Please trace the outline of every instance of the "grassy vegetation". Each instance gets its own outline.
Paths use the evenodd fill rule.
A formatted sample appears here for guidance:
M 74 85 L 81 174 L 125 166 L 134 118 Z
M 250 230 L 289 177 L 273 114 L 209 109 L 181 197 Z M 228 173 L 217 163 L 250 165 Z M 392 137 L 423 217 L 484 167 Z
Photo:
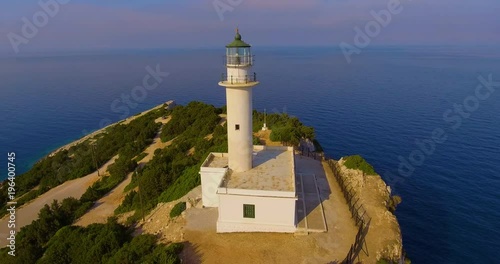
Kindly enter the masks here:
M 219 108 L 198 102 L 193 102 L 185 106 L 178 106 L 171 110 L 158 109 L 142 116 L 126 125 L 120 123 L 106 129 L 106 132 L 95 138 L 93 142 L 87 141 L 55 155 L 41 160 L 28 172 L 18 177 L 18 195 L 27 194 L 19 200 L 25 202 L 68 180 L 84 176 L 96 170 L 96 159 L 98 168 L 118 154 L 117 161 L 108 167 L 109 174 L 87 189 L 80 200 L 70 198 L 43 208 L 40 212 L 39 219 L 24 227 L 18 235 L 16 247 L 23 249 L 16 258 L 8 257 L 6 249 L 0 250 L 3 263 L 178 263 L 177 253 L 183 248 L 179 245 L 156 245 L 156 239 L 152 236 L 143 235 L 132 238 L 129 229 L 116 223 L 113 219 L 104 224 L 95 224 L 85 228 L 69 226 L 84 214 L 96 201 L 122 181 L 130 173 L 137 169 L 127 190 L 131 190 L 114 213 L 137 212 L 126 221 L 129 225 L 139 220 L 142 215 L 142 207 L 147 211 L 155 207 L 158 202 L 169 202 L 180 198 L 200 184 L 199 167 L 209 152 L 227 152 L 227 127 L 218 125 L 220 121 L 219 115 L 226 112 L 225 107 Z M 295 118 L 280 114 L 272 114 L 267 117 L 268 126 L 275 130 L 270 136 L 278 141 L 297 145 L 301 137 L 314 138 L 314 129 L 305 126 Z M 152 160 L 142 168 L 137 168 L 137 161 L 144 156 L 143 149 L 151 143 L 159 128 L 154 120 L 169 113 L 173 119 L 162 128 L 161 137 L 163 141 L 173 140 L 171 145 L 167 148 L 157 150 Z M 258 129 L 262 126 L 263 114 L 254 112 L 254 128 Z M 172 210 L 172 218 L 179 214 L 185 209 L 186 203 L 179 203 Z M 7 199 L 2 191 L 0 195 L 0 204 L 5 205 Z M 39 190 L 31 190 L 37 185 Z M 94 151 L 95 160 L 91 157 Z
M 140 235 L 132 238 L 132 231 L 126 227 L 118 224 L 114 218 L 110 218 L 106 224 L 93 224 L 87 227 L 81 227 L 68 225 L 69 221 L 65 221 L 64 226 L 51 227 L 49 223 L 55 223 L 63 218 L 52 216 L 42 216 L 38 225 L 23 230 L 18 239 L 19 247 L 16 257 L 7 256 L 6 249 L 1 250 L 2 263 L 71 263 L 171 263 L 181 263 L 177 255 L 182 249 L 182 244 L 172 244 L 168 246 L 162 244 L 158 244 L 155 235 Z M 51 236 L 40 237 L 44 232 L 44 228 L 51 229 Z M 61 213 L 62 209 L 56 209 L 50 212 L 54 215 Z
M 217 115 L 222 113 L 222 109 L 216 109 L 215 107 L 199 102 L 192 102 L 185 106 L 176 106 L 171 112 L 172 120 L 164 126 L 161 136 L 162 141 L 165 142 L 170 140 L 182 134 L 184 138 L 191 136 L 202 135 L 206 135 L 210 134 L 218 123 L 221 118 Z
M 147 156 L 147 153 L 144 153 L 144 152 L 140 154 L 135 158 L 134 157 L 134 161 L 138 162 L 142 160 L 143 158 Z
M 201 164 L 210 152 L 227 152 L 227 127 L 218 125 L 221 119 L 219 115 L 225 112 L 225 108 L 219 108 L 199 102 L 192 102 L 185 106 L 177 106 L 170 112 L 172 119 L 162 128 L 161 139 L 165 142 L 173 139 L 172 144 L 167 148 L 156 151 L 152 160 L 132 178 L 131 184 L 127 186 L 128 190 L 139 187 L 137 192 L 133 191 L 128 194 L 120 206 L 116 209 L 115 213 L 122 213 L 135 210 L 135 215 L 130 219 L 139 219 L 143 210 L 148 211 L 155 207 L 158 202 L 169 202 L 180 198 L 200 184 L 199 169 Z M 275 129 L 271 135 L 272 139 L 297 145 L 301 137 L 314 138 L 314 130 L 302 124 L 297 118 L 282 114 L 272 114 L 267 116 L 267 122 L 271 129 Z M 263 124 L 264 114 L 254 111 L 254 130 L 258 131 Z M 189 150 L 194 147 L 195 151 L 191 156 L 187 154 Z M 259 143 L 258 138 L 254 137 L 254 143 Z M 142 195 L 143 206 L 141 206 L 140 199 Z M 211 134 L 212 138 L 206 138 Z
M 314 128 L 303 125 L 298 118 L 290 116 L 286 114 L 273 113 L 275 114 L 266 114 L 266 121 L 267 125 L 272 131 L 270 137 L 271 140 L 274 141 L 282 142 L 288 145 L 298 146 L 302 138 L 315 139 Z M 262 128 L 264 121 L 264 113 L 260 113 L 254 110 L 253 115 L 254 116 L 253 123 L 253 129 L 255 133 Z
M 116 181 L 123 178 L 123 174 L 130 164 L 128 162 L 135 156 L 142 152 L 144 148 L 151 143 L 158 130 L 160 125 L 153 121 L 164 114 L 163 108 L 151 112 L 134 120 L 127 125 L 119 124 L 107 128 L 105 133 L 101 134 L 92 145 L 89 140 L 72 147 L 68 150 L 60 151 L 51 157 L 45 157 L 34 165 L 32 169 L 25 173 L 16 177 L 16 195 L 19 197 L 24 194 L 29 193 L 18 201 L 18 207 L 44 193 L 54 187 L 72 179 L 82 177 L 95 171 L 114 156 L 118 154 L 121 160 L 118 165 L 115 165 L 115 173 L 111 173 L 112 175 L 110 181 L 116 183 Z M 0 217 L 6 214 L 7 191 L 5 191 L 6 185 L 0 188 Z M 105 187 L 110 187 L 113 183 L 104 183 Z M 31 190 L 38 185 L 38 190 L 32 191 Z M 105 188 L 98 188 L 104 193 Z M 95 155 L 95 161 L 93 158 L 93 151 Z M 95 148 L 91 147 L 95 144 Z
M 179 202 L 173 207 L 170 213 L 170 217 L 173 218 L 179 216 L 186 208 L 186 202 Z
M 135 210 L 136 214 L 132 218 L 137 220 L 143 209 L 147 211 L 152 209 L 159 202 L 168 202 L 180 198 L 192 189 L 200 184 L 199 167 L 209 152 L 227 152 L 227 137 L 226 128 L 218 125 L 223 109 L 198 102 L 192 102 L 185 106 L 177 106 L 171 112 L 172 119 L 163 128 L 161 135 L 162 141 L 168 141 L 174 139 L 172 143 L 168 148 L 157 150 L 152 160 L 135 174 L 130 185 L 126 189 L 138 187 L 138 191 L 129 193 L 115 212 L 120 213 Z M 195 150 L 191 155 L 186 154 L 193 146 Z M 211 140 L 205 137 L 212 133 Z M 142 195 L 143 206 L 141 206 L 140 199 Z
M 141 153 L 145 147 L 149 145 L 159 129 L 159 125 L 154 122 L 157 117 L 162 116 L 165 112 L 161 109 L 149 113 L 136 119 L 127 125 L 119 124 L 106 129 L 104 133 L 96 138 L 94 153 L 99 167 L 114 156 L 118 154 L 118 159 L 107 168 L 111 176 L 105 176 L 88 188 L 80 200 L 68 198 L 59 203 L 55 201 L 41 209 L 37 220 L 21 229 L 16 238 L 16 258 L 7 256 L 7 249 L 1 249 L 2 263 L 44 263 L 52 262 L 61 263 L 100 263 L 105 262 L 114 263 L 133 263 L 137 262 L 164 263 L 178 263 L 179 261 L 173 249 L 167 249 L 152 242 L 150 245 L 154 245 L 153 253 L 146 251 L 136 256 L 129 256 L 129 252 L 123 251 L 124 257 L 127 261 L 119 259 L 114 260 L 114 254 L 109 256 L 109 252 L 117 251 L 131 241 L 131 236 L 124 233 L 125 227 L 117 227 L 117 223 L 108 223 L 112 228 L 102 234 L 103 238 L 94 232 L 97 227 L 90 228 L 76 228 L 70 236 L 53 236 L 57 233 L 64 232 L 70 229 L 65 229 L 91 208 L 94 202 L 108 192 L 124 179 L 129 172 L 133 171 L 137 164 L 132 158 Z M 90 142 L 86 141 L 67 150 L 61 151 L 52 157 L 47 157 L 38 162 L 31 170 L 17 178 L 18 194 L 27 193 L 18 201 L 23 203 L 35 198 L 55 186 L 65 181 L 86 175 L 96 169 Z M 101 245 L 104 249 L 95 248 L 90 245 Z M 0 202 L 6 203 L 5 197 L 0 196 Z M 38 190 L 26 191 L 38 185 Z M 112 244 L 106 244 L 107 239 L 111 239 Z M 98 228 L 106 228 L 111 227 L 104 225 Z M 82 234 L 87 236 L 78 240 Z M 71 248 L 75 250 L 66 251 Z
M 110 191 L 126 178 L 126 175 L 130 172 L 134 170 L 137 165 L 135 161 L 129 159 L 129 157 L 122 156 L 116 160 L 115 163 L 109 166 L 108 171 L 110 172 L 110 176 L 105 176 L 88 188 L 81 198 L 82 202 L 95 201 Z
M 357 155 L 352 155 L 354 156 L 349 156 L 344 158 L 345 162 L 344 164 L 347 168 L 352 169 L 357 169 L 362 171 L 367 175 L 376 175 L 376 172 L 375 172 L 373 167 L 368 163 L 361 156 Z
M 21 250 L 16 250 L 16 257 L 7 256 L 8 247 L 0 251 L 0 255 L 3 263 L 35 263 L 44 253 L 46 244 L 53 235 L 62 227 L 72 224 L 89 205 L 74 198 L 67 198 L 62 201 L 62 204 L 55 201 L 50 205 L 46 205 L 40 210 L 38 219 L 34 221 L 29 225 L 23 227 L 16 237 L 16 248 Z
M 200 184 L 199 173 L 199 169 L 202 164 L 199 163 L 186 169 L 181 176 L 177 179 L 161 194 L 159 198 L 159 202 L 168 202 L 176 200 L 182 197 L 195 187 Z
M 103 225 L 92 225 L 86 228 L 76 227 L 69 227 L 72 223 L 90 209 L 95 201 L 108 192 L 124 179 L 137 165 L 132 158 L 139 154 L 149 144 L 158 130 L 158 125 L 152 121 L 163 113 L 159 110 L 140 117 L 127 125 L 120 124 L 107 129 L 106 133 L 97 139 L 97 144 L 103 147 L 95 153 L 99 160 L 104 157 L 111 157 L 118 154 L 119 158 L 107 168 L 111 176 L 105 176 L 88 188 L 80 200 L 68 198 L 59 203 L 55 200 L 50 206 L 46 205 L 39 213 L 39 218 L 21 229 L 16 238 L 16 247 L 24 249 L 16 251 L 16 257 L 7 256 L 8 248 L 0 250 L 0 255 L 3 263 L 134 263 L 140 262 L 155 263 L 180 263 L 176 253 L 183 248 L 176 245 L 167 247 L 163 245 L 157 245 L 154 237 L 145 238 L 141 235 L 133 239 L 128 228 L 117 224 L 115 220 Z M 53 169 L 71 165 L 79 160 L 85 160 L 86 156 L 77 153 L 87 147 L 88 143 L 83 143 L 65 151 L 60 152 L 52 158 L 47 158 L 36 164 L 34 168 L 19 178 L 24 179 L 41 168 L 50 176 Z M 56 183 L 52 180 L 47 180 L 45 176 L 40 176 L 39 189 L 30 192 L 21 198 L 27 201 L 51 188 L 49 183 Z M 75 175 L 71 176 L 65 176 L 61 181 L 67 180 Z M 49 160 L 52 168 L 48 168 Z M 60 161 L 62 165 L 53 162 Z
M 259 137 L 255 136 L 253 136 L 253 145 L 262 145 L 261 141 L 260 141 Z

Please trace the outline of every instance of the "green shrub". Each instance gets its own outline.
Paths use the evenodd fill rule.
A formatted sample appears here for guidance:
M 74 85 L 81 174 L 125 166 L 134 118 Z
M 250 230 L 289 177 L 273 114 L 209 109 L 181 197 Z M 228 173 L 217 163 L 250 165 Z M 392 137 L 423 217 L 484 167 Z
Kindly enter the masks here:
M 173 207 L 170 213 L 170 217 L 173 218 L 179 216 L 186 208 L 186 202 L 179 202 Z
M 288 116 L 287 114 L 271 114 L 267 116 L 267 124 L 271 130 L 270 139 L 273 141 L 278 141 L 286 143 L 294 146 L 298 146 L 301 139 L 314 139 L 315 136 L 313 128 L 304 125 L 295 117 Z M 257 118 L 261 118 L 262 113 L 257 113 Z M 254 123 L 258 122 L 254 120 Z
M 139 154 L 134 160 L 137 162 L 141 161 L 143 158 L 147 156 L 147 153 L 142 152 L 144 153 Z
M 75 211 L 74 215 L 74 219 L 76 220 L 80 218 L 82 216 L 93 206 L 93 202 L 85 202 Z
M 154 122 L 155 119 L 162 116 L 164 112 L 162 108 L 137 118 L 126 125 L 122 124 L 116 124 L 106 128 L 104 132 L 94 138 L 94 147 L 90 145 L 90 140 L 85 141 L 72 147 L 68 150 L 63 150 L 58 152 L 52 156 L 46 156 L 33 165 L 30 170 L 16 177 L 16 194 L 18 197 L 31 191 L 32 192 L 25 196 L 18 202 L 18 206 L 35 198 L 52 188 L 65 182 L 65 181 L 82 177 L 91 173 L 108 161 L 115 155 L 120 154 L 120 157 L 124 156 L 130 159 L 139 154 L 150 144 L 157 133 L 160 125 Z M 0 189 L 0 217 L 6 213 L 6 203 L 9 199 L 3 185 Z M 35 186 L 39 186 L 37 191 L 32 191 Z
M 368 163 L 362 157 L 358 155 L 352 155 L 354 156 L 349 156 L 344 158 L 345 162 L 344 164 L 347 168 L 351 169 L 355 169 L 363 171 L 366 175 L 376 175 L 376 172 L 375 172 L 373 167 Z
M 184 170 L 182 175 L 171 184 L 165 191 L 161 193 L 160 197 L 158 199 L 159 202 L 170 202 L 178 199 L 182 197 L 194 188 L 200 184 L 200 180 L 199 171 L 200 166 L 197 164 Z
M 166 246 L 162 244 L 157 244 L 157 238 L 153 235 L 141 235 L 133 237 L 129 229 L 117 223 L 115 219 L 108 219 L 107 224 L 94 224 L 84 227 L 71 226 L 63 229 L 50 239 L 48 243 L 43 257 L 39 259 L 37 263 L 146 263 L 181 263 L 178 255 L 182 249 L 182 246 L 174 245 Z
M 136 191 L 134 189 L 127 194 L 121 204 L 115 209 L 114 213 L 117 214 L 128 212 L 134 210 L 134 205 L 139 203 L 140 202 Z
M 135 210 L 133 215 L 132 215 L 128 217 L 125 223 L 125 225 L 130 226 L 139 221 L 142 219 L 142 215 L 143 215 L 140 209 L 139 210 Z M 144 216 L 145 215 L 148 213 L 144 212 Z
M 172 112 L 172 119 L 166 124 L 164 126 L 161 133 L 161 138 L 164 143 L 182 134 L 188 138 L 196 138 L 201 135 L 205 136 L 213 132 L 220 119 L 217 113 L 221 111 L 212 106 L 199 102 L 191 102 L 186 106 L 176 106 Z

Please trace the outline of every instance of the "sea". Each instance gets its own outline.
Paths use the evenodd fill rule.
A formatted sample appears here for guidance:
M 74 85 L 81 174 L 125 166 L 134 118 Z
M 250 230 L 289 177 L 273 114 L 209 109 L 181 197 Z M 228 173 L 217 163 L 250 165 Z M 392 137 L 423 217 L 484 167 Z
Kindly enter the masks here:
M 315 128 L 316 136 L 328 156 L 337 159 L 343 156 L 361 154 L 391 186 L 392 192 L 403 198 L 396 212 L 402 231 L 405 251 L 413 263 L 498 263 L 500 241 L 500 48 L 489 46 L 373 46 L 351 55 L 349 63 L 338 46 L 325 47 L 254 47 L 255 61 L 254 69 L 261 84 L 254 89 L 254 109 L 271 113 L 286 113 L 299 118 L 304 123 Z M 223 47 L 216 49 L 102 50 L 97 51 L 24 53 L 14 56 L 0 56 L 0 179 L 7 178 L 7 152 L 15 152 L 17 173 L 25 172 L 38 160 L 57 148 L 102 127 L 170 100 L 183 104 L 196 100 L 219 106 L 225 105 L 225 90 L 217 85 L 224 71 L 223 58 L 225 51 Z M 160 85 L 142 89 L 143 81 L 151 72 L 161 73 L 146 81 Z

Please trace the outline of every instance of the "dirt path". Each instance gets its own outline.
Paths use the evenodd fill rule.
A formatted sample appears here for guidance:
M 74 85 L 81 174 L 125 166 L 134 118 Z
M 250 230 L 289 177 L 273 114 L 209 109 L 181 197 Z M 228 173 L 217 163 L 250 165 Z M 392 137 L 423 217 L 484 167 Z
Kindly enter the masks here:
M 127 193 L 124 191 L 126 186 L 131 182 L 133 173 L 129 173 L 124 181 L 123 181 L 103 197 L 97 201 L 91 209 L 73 224 L 81 226 L 87 226 L 93 223 L 105 223 L 108 217 L 114 216 L 114 210 L 121 204 Z M 148 146 L 144 151 L 147 155 L 138 162 L 139 166 L 143 166 L 153 159 L 155 151 L 169 146 L 172 142 L 172 140 L 167 142 L 161 142 L 160 133 L 161 135 L 161 128 L 160 128 L 151 145 Z M 164 119 L 160 118 L 156 119 L 155 122 L 165 124 L 171 120 L 171 116 Z
M 106 223 L 107 218 L 114 215 L 114 211 L 121 203 L 125 196 L 124 191 L 125 187 L 131 182 L 132 176 L 133 173 L 129 173 L 124 181 L 123 181 L 102 198 L 98 200 L 90 210 L 74 223 L 74 225 L 84 226 L 84 227 L 94 223 Z
M 45 204 L 49 204 L 56 200 L 61 201 L 66 198 L 71 197 L 79 199 L 87 189 L 90 186 L 99 179 L 97 171 L 83 177 L 73 180 L 68 181 L 52 189 L 26 204 L 16 210 L 16 230 L 19 231 L 21 227 L 25 226 L 38 218 L 38 214 L 40 210 Z M 106 216 L 110 210 L 112 214 L 114 210 L 121 202 L 121 200 L 124 196 L 123 191 L 124 187 L 128 185 L 127 181 L 130 182 L 130 175 L 128 175 L 125 181 L 119 185 L 103 198 L 106 202 L 103 207 L 96 211 L 96 213 L 101 210 L 106 212 Z M 161 104 L 153 108 L 119 122 L 98 130 L 77 140 L 63 146 L 52 152 L 49 156 L 53 155 L 62 150 L 68 149 L 89 139 L 103 132 L 109 127 L 119 123 L 128 124 L 133 120 L 150 112 L 159 109 L 165 105 Z M 150 161 L 154 155 L 154 151 L 158 148 L 162 148 L 171 144 L 171 142 L 162 143 L 158 134 L 153 143 L 146 151 L 148 155 L 139 162 L 144 164 Z M 0 247 L 6 246 L 6 238 L 9 230 L 7 224 L 9 215 L 6 216 L 0 220 Z M 107 171 L 107 167 L 117 159 L 117 155 L 100 168 L 101 175 Z M 165 119 L 161 118 L 155 119 L 156 122 L 166 124 L 171 118 L 170 116 Z M 114 208 L 110 205 L 118 204 Z M 114 190 L 117 196 L 112 195 Z M 111 206 L 108 208 L 105 206 Z
M 87 189 L 90 186 L 99 179 L 96 171 L 86 176 L 76 179 L 68 181 L 52 189 L 33 200 L 29 203 L 24 205 L 16 210 L 16 230 L 19 231 L 21 227 L 29 224 L 38 218 L 38 214 L 45 204 L 51 204 L 55 200 L 61 201 L 66 198 L 71 197 L 79 199 Z M 8 219 L 8 215 L 0 220 L 0 247 L 6 246 L 6 240 L 8 229 L 7 223 Z M 116 160 L 117 156 L 115 156 L 98 170 L 102 172 L 107 171 L 107 167 Z
M 138 162 L 139 166 L 143 166 L 151 160 L 153 159 L 155 151 L 158 149 L 162 149 L 167 147 L 171 145 L 173 141 L 173 140 L 168 141 L 166 142 L 162 142 L 160 137 L 161 133 L 161 127 L 159 131 L 153 140 L 153 143 L 149 146 L 142 152 L 147 154 L 143 159 Z M 161 117 L 155 120 L 156 123 L 162 123 L 163 125 L 167 123 L 171 120 L 172 116 L 168 116 L 168 117 L 164 119 Z

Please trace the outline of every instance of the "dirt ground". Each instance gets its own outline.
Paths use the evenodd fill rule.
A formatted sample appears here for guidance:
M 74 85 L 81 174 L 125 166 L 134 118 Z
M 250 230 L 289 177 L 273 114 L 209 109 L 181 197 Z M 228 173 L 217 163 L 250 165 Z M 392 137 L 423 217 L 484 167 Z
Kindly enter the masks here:
M 38 218 L 38 214 L 41 208 L 46 204 L 51 204 L 55 200 L 61 201 L 66 198 L 73 197 L 79 199 L 87 189 L 90 186 L 99 179 L 96 171 L 86 176 L 76 179 L 68 181 L 48 191 L 27 204 L 24 205 L 16 210 L 16 230 L 19 231 L 21 227 L 29 224 Z M 8 215 L 0 220 L 0 247 L 6 246 L 6 239 L 8 230 L 7 227 Z M 101 175 L 107 171 L 107 167 L 117 159 L 117 155 L 100 168 Z
M 107 218 L 114 215 L 114 210 L 120 205 L 124 198 L 126 194 L 124 192 L 125 187 L 131 182 L 132 174 L 134 173 L 129 173 L 124 181 L 123 181 L 116 187 L 103 197 L 96 202 L 91 209 L 76 221 L 73 225 L 83 226 L 87 226 L 94 223 L 106 223 Z
M 281 143 L 272 141 L 270 139 L 271 130 L 259 130 L 259 131 L 254 133 L 254 135 L 258 137 L 263 145 L 270 146 L 281 146 Z
M 218 213 L 217 208 L 201 208 L 201 190 L 200 185 L 184 197 L 171 203 L 161 204 L 146 218 L 146 222 L 138 230 L 138 234 L 143 232 L 159 235 L 161 243 L 181 242 L 186 246 L 181 255 L 184 263 L 340 263 L 345 257 L 353 243 L 358 230 L 353 220 L 340 188 L 327 164 L 306 157 L 296 156 L 296 167 L 297 173 L 315 174 L 324 212 L 328 231 L 323 233 L 311 232 L 307 235 L 300 232 L 293 234 L 265 233 L 236 233 L 216 234 L 216 224 Z M 364 181 L 364 190 L 361 195 L 365 206 L 372 219 L 371 227 L 367 235 L 364 249 L 368 254 L 361 250 L 358 260 L 364 263 L 375 263 L 382 254 L 392 250 L 397 250 L 397 243 L 393 243 L 399 236 L 399 228 L 395 219 L 385 208 L 386 187 L 381 179 L 374 176 Z M 170 209 L 179 201 L 187 201 L 189 205 L 187 210 L 180 216 L 171 220 L 169 216 Z
M 215 231 L 218 214 L 217 208 L 201 208 L 201 187 L 199 186 L 191 191 L 188 195 L 174 202 L 158 205 L 156 209 L 146 217 L 146 223 L 141 223 L 137 233 L 147 233 L 159 235 L 161 243 L 180 242 L 185 243 L 185 248 L 181 255 L 184 263 L 328 263 L 342 260 L 353 242 L 357 231 L 346 204 L 338 186 L 326 165 L 310 158 L 297 157 L 297 173 L 315 173 L 323 205 L 328 231 L 324 233 L 310 233 L 306 236 L 302 233 L 290 234 L 266 233 L 241 233 L 217 234 Z M 170 220 L 169 213 L 172 207 L 179 201 L 188 201 L 189 207 L 181 216 Z
M 187 194 L 178 200 L 167 203 L 161 203 L 145 217 L 145 221 L 140 221 L 137 225 L 135 235 L 145 233 L 158 235 L 159 239 L 159 242 L 167 244 L 171 242 L 181 242 L 185 241 L 184 234 L 184 229 L 187 223 L 186 218 L 186 213 L 191 211 L 195 207 L 201 207 L 201 185 L 192 190 Z M 187 206 L 187 210 L 181 214 L 181 216 L 171 219 L 169 215 L 171 210 L 175 204 L 180 202 L 186 202 Z
M 52 189 L 16 210 L 16 230 L 19 231 L 21 227 L 29 224 L 38 218 L 38 214 L 41 208 L 46 204 L 50 204 L 54 200 L 62 201 L 64 198 L 73 197 L 79 199 L 87 189 L 89 187 L 100 178 L 96 171 L 86 176 L 73 180 L 68 181 Z M 131 178 L 131 174 L 129 174 L 126 179 L 105 196 L 99 200 L 89 212 L 75 223 L 79 225 L 87 225 L 91 223 L 102 223 L 106 221 L 107 217 L 112 216 L 116 207 L 118 207 L 125 196 L 124 189 L 130 182 Z M 153 158 L 155 149 L 168 147 L 172 142 L 161 142 L 158 134 L 151 145 L 145 151 L 148 155 L 141 160 L 138 164 L 143 165 L 148 162 Z M 7 228 L 8 215 L 0 220 L 0 247 L 6 246 Z M 91 138 L 98 134 L 104 132 L 105 127 L 81 139 L 66 145 L 54 151 L 51 155 L 64 149 L 68 149 L 72 146 Z M 115 156 L 99 169 L 101 176 L 107 174 L 107 167 L 115 161 L 118 156 Z M 147 113 L 163 106 L 162 104 L 153 108 L 138 115 L 130 117 L 122 122 L 127 123 Z M 170 121 L 170 116 L 165 119 L 159 118 L 154 121 L 164 124 Z
M 124 192 L 125 187 L 130 184 L 133 173 L 129 173 L 124 181 L 123 181 L 103 197 L 97 201 L 91 209 L 73 224 L 75 225 L 86 226 L 95 223 L 105 223 L 108 217 L 114 216 L 114 210 L 121 204 L 127 193 L 128 192 Z M 162 142 L 160 137 L 161 127 L 151 145 L 147 147 L 144 151 L 147 155 L 138 162 L 139 166 L 143 166 L 153 158 L 155 150 L 167 147 L 172 144 L 172 140 L 167 142 Z M 162 117 L 155 120 L 155 122 L 165 124 L 171 120 L 171 116 L 164 119 Z
M 296 155 L 295 159 L 296 173 L 306 177 L 314 177 L 314 188 L 318 188 L 316 203 L 306 210 L 306 215 L 315 212 L 317 219 L 325 219 L 317 226 L 326 226 L 326 232 L 312 232 L 306 228 L 294 234 L 264 233 L 236 233 L 216 234 L 216 223 L 218 216 L 217 208 L 201 208 L 201 186 L 197 187 L 179 200 L 168 203 L 161 203 L 145 217 L 145 221 L 137 224 L 135 234 L 147 233 L 158 235 L 160 243 L 181 242 L 186 246 L 181 255 L 183 263 L 340 263 L 345 257 L 354 240 L 358 230 L 336 180 L 327 164 L 313 159 Z M 360 194 L 361 200 L 372 220 L 366 239 L 365 248 L 368 254 L 361 252 L 359 258 L 364 263 L 374 263 L 382 255 L 395 254 L 400 250 L 401 234 L 395 217 L 385 209 L 388 193 L 386 186 L 379 176 L 360 177 L 357 171 L 342 171 L 355 182 L 357 192 Z M 46 203 L 72 196 L 78 198 L 99 178 L 95 172 L 84 177 L 64 183 L 17 210 L 17 224 L 19 228 L 36 219 L 39 211 Z M 102 223 L 113 214 L 126 195 L 124 189 L 130 183 L 132 174 L 129 174 L 125 180 L 98 201 L 93 208 L 74 224 L 84 226 L 94 223 Z M 151 145 L 144 151 L 147 155 L 139 162 L 139 166 L 143 166 L 153 158 L 155 149 L 168 147 L 172 142 L 161 142 L 158 134 Z M 173 206 L 182 201 L 187 202 L 187 210 L 178 217 L 171 219 L 169 213 Z M 275 146 L 281 144 L 269 140 L 270 130 L 255 133 L 265 145 Z M 6 228 L 6 217 L 0 220 L 0 246 L 5 246 Z M 101 173 L 107 171 L 107 166 L 113 163 L 117 156 L 100 168 Z M 164 124 L 170 121 L 169 117 L 155 120 Z M 303 183 L 304 187 L 313 188 L 310 184 Z M 128 122 L 147 112 L 124 121 Z M 324 217 L 317 212 L 323 212 Z M 121 219 L 127 218 L 122 215 Z

